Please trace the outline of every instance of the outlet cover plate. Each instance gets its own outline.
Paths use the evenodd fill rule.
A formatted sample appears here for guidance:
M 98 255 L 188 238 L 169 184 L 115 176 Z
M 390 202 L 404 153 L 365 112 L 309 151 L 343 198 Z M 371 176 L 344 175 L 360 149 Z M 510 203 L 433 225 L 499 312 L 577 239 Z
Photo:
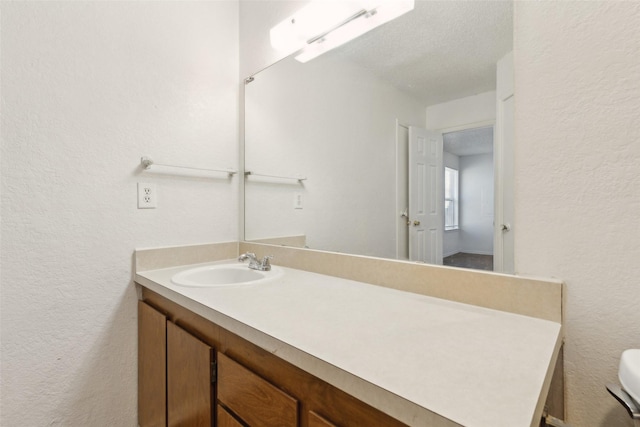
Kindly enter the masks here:
M 147 183 L 138 183 L 137 185 L 138 205 L 138 209 L 155 209 L 157 206 L 157 193 L 155 184 Z

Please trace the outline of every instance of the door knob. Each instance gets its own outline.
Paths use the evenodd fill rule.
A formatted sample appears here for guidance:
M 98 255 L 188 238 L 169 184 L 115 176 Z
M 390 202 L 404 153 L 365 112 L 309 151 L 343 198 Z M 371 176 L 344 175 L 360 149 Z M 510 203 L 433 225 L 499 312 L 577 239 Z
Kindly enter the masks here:
M 501 225 L 501 229 L 503 232 L 510 231 L 511 229 L 511 228 L 510 224 L 506 223 L 508 224 L 503 224 Z
M 420 225 L 420 221 L 418 220 L 414 220 L 413 223 L 414 226 L 418 226 Z

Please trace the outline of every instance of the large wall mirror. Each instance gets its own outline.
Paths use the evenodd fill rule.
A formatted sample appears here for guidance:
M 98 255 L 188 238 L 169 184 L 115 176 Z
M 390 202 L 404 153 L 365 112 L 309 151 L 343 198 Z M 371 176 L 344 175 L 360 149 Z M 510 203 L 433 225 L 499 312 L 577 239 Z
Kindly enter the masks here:
M 497 133 L 496 118 L 502 116 L 497 88 L 497 63 L 512 51 L 512 2 L 416 1 L 415 10 L 305 64 L 289 57 L 252 76 L 245 89 L 245 240 L 380 257 L 471 267 L 491 270 L 496 231 L 494 188 L 498 179 L 494 162 L 494 144 Z

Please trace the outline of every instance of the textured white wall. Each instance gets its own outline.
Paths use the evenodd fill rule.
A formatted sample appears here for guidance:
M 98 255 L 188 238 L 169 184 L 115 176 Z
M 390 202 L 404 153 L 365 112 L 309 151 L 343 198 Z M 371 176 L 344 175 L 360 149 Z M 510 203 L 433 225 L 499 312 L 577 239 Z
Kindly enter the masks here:
M 151 156 L 157 161 L 205 167 L 237 166 L 238 86 L 238 3 L 234 2 L 1 2 L 2 83 L 2 156 L 1 411 L 0 425 L 133 426 L 137 424 L 136 294 L 132 281 L 132 251 L 138 247 L 236 240 L 237 236 L 237 181 L 142 175 L 138 166 L 141 155 Z M 159 207 L 155 210 L 136 210 L 136 182 L 156 182 Z
M 461 156 L 459 159 L 460 199 L 460 250 L 467 253 L 493 255 L 493 237 L 494 233 L 493 222 L 494 185 L 493 166 L 493 154 L 482 154 L 478 155 Z
M 621 350 L 640 347 L 640 80 L 640 2 L 516 2 L 515 14 L 516 172 L 516 272 L 557 277 L 567 282 L 565 363 L 568 421 L 574 426 L 631 426 L 631 420 L 605 389 L 605 383 L 617 381 L 617 368 Z

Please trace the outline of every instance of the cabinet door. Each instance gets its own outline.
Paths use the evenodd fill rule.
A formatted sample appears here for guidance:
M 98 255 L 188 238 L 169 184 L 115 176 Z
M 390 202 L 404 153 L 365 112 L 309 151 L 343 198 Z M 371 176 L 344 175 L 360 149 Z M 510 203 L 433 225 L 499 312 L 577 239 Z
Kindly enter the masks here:
M 140 427 L 166 427 L 166 316 L 142 301 L 138 301 L 138 423 Z
M 231 415 L 221 406 L 217 404 L 217 427 L 245 427 Z
M 308 415 L 308 427 L 336 427 L 336 425 L 330 422 L 324 418 L 312 411 L 310 411 Z
M 298 423 L 298 401 L 223 354 L 219 352 L 217 357 L 218 369 L 218 380 L 217 384 L 218 400 L 245 422 L 252 427 L 268 427 L 272 426 L 285 427 L 296 427 Z
M 212 348 L 171 322 L 167 322 L 167 392 L 168 426 L 211 427 L 212 423 L 212 400 L 213 392 L 211 378 Z

